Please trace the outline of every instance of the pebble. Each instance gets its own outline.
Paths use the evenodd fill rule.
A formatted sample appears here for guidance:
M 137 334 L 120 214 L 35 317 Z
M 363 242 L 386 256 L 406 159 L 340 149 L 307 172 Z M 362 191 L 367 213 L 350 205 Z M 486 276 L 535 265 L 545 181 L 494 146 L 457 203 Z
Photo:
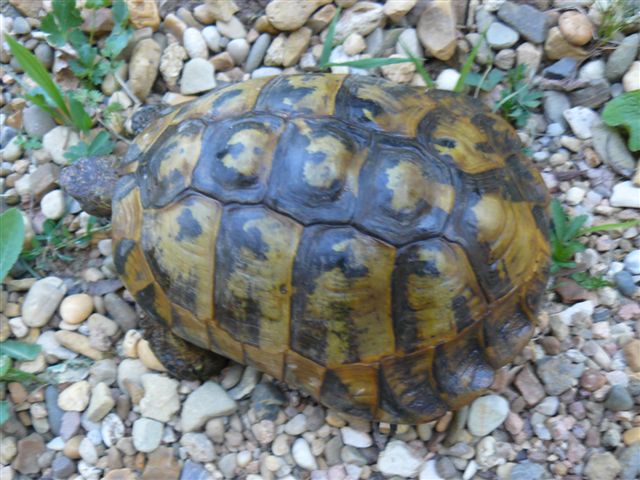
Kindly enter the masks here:
M 331 3 L 331 0 L 308 0 L 298 3 L 293 9 L 290 0 L 271 0 L 266 7 L 266 14 L 269 21 L 275 28 L 281 31 L 294 31 L 302 27 L 309 18 L 313 12 L 317 10 L 320 6 Z
M 202 58 L 193 58 L 184 65 L 180 82 L 180 92 L 184 95 L 190 95 L 211 90 L 216 87 L 216 81 L 214 76 L 215 70 L 213 64 Z
M 438 470 L 437 466 L 437 462 L 434 458 L 424 463 L 419 473 L 418 478 L 420 480 L 443 480 L 446 478 L 451 478 L 458 473 L 453 466 L 453 473 L 451 476 L 443 477 Z M 441 459 L 448 459 L 448 457 L 441 457 Z
M 66 286 L 62 280 L 56 277 L 47 277 L 37 281 L 31 286 L 22 306 L 22 317 L 23 321 L 27 326 L 38 328 L 43 326 L 50 320 L 63 298 L 67 290 Z
M 364 37 L 368 35 L 380 26 L 384 17 L 383 8 L 380 4 L 369 1 L 360 1 L 343 12 L 336 25 L 335 34 L 334 38 L 336 43 L 342 42 L 350 35 L 354 33 L 360 34 Z
M 41 209 L 44 216 L 49 219 L 54 220 L 58 220 L 64 216 L 67 210 L 67 205 L 65 193 L 61 190 L 53 190 L 44 196 L 41 201 Z
M 76 466 L 73 461 L 68 458 L 64 456 L 56 457 L 51 465 L 54 477 L 64 479 L 70 477 L 76 470 Z
M 408 83 L 412 80 L 416 70 L 415 64 L 412 62 L 404 62 L 404 63 L 381 66 L 381 69 L 383 76 L 394 83 Z M 406 57 L 406 55 L 401 55 L 395 54 L 390 57 Z
M 502 49 L 511 47 L 518 41 L 519 37 L 518 33 L 516 31 L 502 23 L 496 21 L 491 24 L 486 34 L 486 39 L 490 46 L 495 49 Z
M 140 402 L 140 411 L 143 416 L 163 422 L 169 421 L 174 414 L 180 410 L 180 400 L 178 394 L 178 389 L 179 383 L 175 380 L 160 374 L 150 374 L 141 375 L 142 384 L 144 391 L 144 395 Z
M 356 55 L 364 51 L 367 47 L 364 37 L 358 33 L 352 33 L 347 37 L 343 43 L 343 47 L 346 54 L 350 56 Z
M 13 162 L 21 158 L 23 153 L 22 147 L 18 141 L 18 137 L 13 137 L 3 149 L 1 152 L 2 154 L 2 160 L 8 162 Z
M 87 419 L 93 422 L 98 422 L 104 418 L 115 405 L 115 402 L 111 394 L 111 391 L 105 383 L 100 382 L 94 386 L 91 393 L 91 398 L 86 413 Z
M 611 206 L 617 207 L 634 208 L 640 208 L 640 188 L 633 185 L 631 181 L 625 181 L 614 185 L 610 201 Z
M 367 448 L 373 445 L 373 441 L 370 435 L 365 432 L 360 431 L 355 429 L 351 427 L 344 427 L 340 429 L 342 440 L 345 445 L 349 445 L 358 448 Z
M 498 11 L 498 17 L 516 30 L 525 38 L 531 42 L 538 44 L 543 43 L 547 37 L 548 23 L 546 14 L 530 5 L 524 4 L 519 4 L 509 1 L 505 1 L 500 7 Z
M 560 395 L 577 383 L 576 379 L 582 375 L 584 368 L 584 364 L 575 364 L 565 355 L 559 355 L 552 357 L 547 357 L 540 360 L 538 364 L 537 372 L 544 384 L 547 394 L 552 395 Z
M 526 42 L 516 47 L 516 63 L 527 66 L 527 72 L 530 78 L 538 71 L 542 58 L 542 49 L 528 42 Z
M 164 51 L 161 57 L 159 68 L 162 77 L 170 88 L 175 87 L 180 76 L 184 64 L 184 60 L 188 57 L 187 50 L 176 42 L 168 46 Z
M 246 72 L 251 73 L 258 68 L 261 64 L 263 60 L 271 42 L 271 36 L 267 33 L 262 33 L 258 38 L 251 48 L 246 61 L 245 68 L 244 68 Z
M 245 38 L 247 36 L 247 32 L 244 26 L 240 20 L 237 17 L 233 16 L 227 21 L 223 21 L 219 20 L 216 24 L 217 29 L 221 35 L 231 39 Z
M 239 384 L 229 391 L 228 393 L 231 398 L 235 400 L 240 400 L 250 395 L 257 384 L 261 374 L 259 371 L 252 367 L 246 367 L 243 373 Z
M 94 348 L 91 344 L 91 340 L 87 337 L 81 334 L 75 332 L 63 330 L 55 331 L 55 338 L 63 347 L 95 360 L 103 359 L 104 353 Z
M 56 127 L 56 124 L 51 115 L 37 106 L 33 105 L 24 109 L 23 114 L 23 126 L 26 132 L 30 137 L 41 138 L 50 131 Z
M 40 471 L 40 467 L 38 464 L 38 459 L 45 450 L 45 445 L 42 437 L 37 433 L 33 433 L 18 441 L 17 446 L 17 454 L 12 464 L 12 467 L 23 475 L 35 474 Z
M 605 72 L 606 77 L 610 82 L 619 81 L 634 61 L 638 52 L 640 41 L 640 33 L 635 33 L 624 38 L 620 44 L 616 48 L 608 57 Z
M 108 413 L 101 422 L 100 432 L 104 443 L 107 447 L 115 446 L 120 439 L 124 437 L 125 429 L 124 423 L 116 413 Z
M 543 479 L 546 473 L 544 467 L 536 463 L 529 461 L 526 461 L 516 464 L 511 471 L 510 478 L 512 480 L 539 480 Z
M 301 434 L 307 430 L 306 419 L 305 415 L 301 413 L 296 415 L 284 425 L 284 430 L 288 435 L 296 436 Z
M 592 130 L 593 145 L 599 157 L 606 163 L 616 172 L 625 177 L 631 177 L 635 169 L 635 165 L 636 161 L 627 148 L 626 142 L 620 134 L 614 129 L 601 124 L 593 127 Z
M 65 322 L 73 325 L 81 323 L 89 317 L 94 308 L 92 297 L 86 294 L 76 294 L 66 297 L 61 303 L 59 309 L 60 315 Z
M 583 201 L 587 192 L 586 190 L 580 187 L 574 186 L 569 189 L 566 193 L 565 199 L 568 204 L 573 206 L 577 205 Z
M 584 80 L 602 80 L 605 76 L 605 61 L 601 59 L 597 59 L 586 63 L 581 67 L 578 76 L 579 79 Z
M 134 309 L 118 295 L 114 293 L 109 293 L 104 298 L 104 305 L 110 318 L 112 318 L 120 327 L 123 332 L 126 332 L 132 329 L 136 328 L 138 318 Z
M 202 465 L 191 460 L 187 460 L 182 468 L 180 476 L 180 480 L 209 480 L 211 477 L 207 471 Z M 222 459 L 218 465 L 218 466 L 224 475 L 223 465 L 221 465 Z
M 620 471 L 621 469 L 619 462 L 612 453 L 608 452 L 602 453 L 594 453 L 589 459 L 584 470 L 584 474 L 588 480 L 614 480 Z
M 193 461 L 204 463 L 213 461 L 215 457 L 215 451 L 212 443 L 204 433 L 189 432 L 184 434 L 180 439 L 180 443 L 185 449 Z
M 417 475 L 419 469 L 422 464 L 422 460 L 414 453 L 409 448 L 403 441 L 393 440 L 387 444 L 385 448 L 380 454 L 378 458 L 377 465 L 380 472 L 384 475 L 391 476 L 396 475 L 402 477 L 409 478 Z
M 634 480 L 640 476 L 640 440 L 638 442 L 624 449 L 620 454 L 618 458 L 621 469 L 620 476 L 620 480 Z M 640 430 L 640 427 L 635 429 Z
M 138 451 L 146 453 L 154 451 L 160 444 L 163 432 L 163 424 L 155 420 L 143 417 L 133 423 L 132 433 L 133 443 L 135 447 Z
M 242 38 L 243 39 L 235 39 L 230 41 L 226 48 L 227 52 L 231 55 L 236 65 L 240 65 L 246 60 L 250 50 L 250 46 L 246 39 Z
M 435 81 L 436 87 L 437 88 L 442 90 L 453 91 L 461 75 L 457 70 L 453 69 L 444 69 L 438 76 Z
M 58 406 L 65 411 L 73 411 L 80 412 L 84 411 L 89 403 L 90 397 L 90 390 L 91 388 L 89 382 L 83 380 L 72 384 L 63 390 L 58 397 Z
M 578 106 L 564 111 L 564 117 L 567 122 L 576 136 L 581 139 L 588 139 L 592 137 L 592 127 L 600 122 L 597 112 L 585 107 Z
M 628 70 L 623 77 L 622 81 L 624 90 L 625 92 L 629 92 L 637 90 L 640 90 L 640 61 L 634 61 Z
M 229 415 L 236 411 L 237 405 L 235 401 L 215 382 L 209 381 L 199 387 L 189 395 L 184 403 L 181 414 L 181 426 L 183 432 L 188 432 L 200 429 L 209 419 L 221 416 Z
M 584 49 L 568 42 L 564 37 L 558 27 L 552 27 L 550 30 L 544 45 L 544 50 L 548 58 L 552 60 L 557 60 L 566 57 L 571 57 L 582 60 L 588 57 L 588 52 Z
M 562 13 L 557 21 L 561 32 L 568 42 L 577 46 L 582 46 L 590 42 L 593 37 L 594 29 L 593 25 L 587 15 L 574 10 L 570 10 Z
M 503 397 L 496 395 L 487 395 L 476 399 L 471 405 L 467 422 L 467 426 L 471 434 L 481 437 L 487 435 L 500 426 L 505 420 L 509 412 L 509 404 Z
M 398 21 L 408 13 L 416 4 L 418 0 L 386 0 L 383 9 L 384 14 L 388 17 L 393 21 Z
M 216 53 L 220 51 L 221 47 L 221 36 L 218 30 L 215 26 L 210 25 L 205 27 L 201 32 L 201 36 L 203 37 L 205 42 L 207 46 L 212 52 Z
M 57 165 L 66 165 L 68 161 L 64 156 L 68 148 L 77 144 L 80 142 L 80 138 L 78 134 L 69 127 L 63 126 L 57 126 L 45 134 L 42 139 L 43 147 Z
M 407 28 L 400 34 L 395 48 L 397 54 L 407 56 L 407 51 L 416 57 L 421 58 L 425 55 L 417 33 L 416 29 L 412 28 Z
M 423 11 L 419 19 L 417 27 L 417 33 L 420 40 L 425 48 L 427 53 L 440 60 L 447 61 L 453 56 L 456 48 L 457 32 L 453 1 L 448 0 L 440 2 L 430 2 Z
M 97 462 L 98 458 L 98 454 L 95 446 L 89 438 L 85 437 L 80 443 L 79 448 L 79 453 L 81 458 L 88 464 L 93 465 Z
M 304 469 L 312 471 L 317 469 L 318 465 L 315 458 L 312 453 L 309 445 L 307 441 L 303 438 L 299 438 L 294 441 L 292 446 L 291 453 L 296 464 L 300 467 Z
M 543 76 L 547 78 L 558 80 L 569 78 L 573 78 L 576 72 L 578 63 L 574 58 L 567 57 L 559 60 L 554 63 L 543 70 Z
M 128 85 L 132 92 L 139 100 L 144 101 L 149 94 L 157 76 L 161 57 L 162 50 L 160 46 L 154 39 L 146 38 L 138 42 L 134 48 L 129 63 L 129 74 Z
M 190 27 L 186 29 L 183 35 L 183 45 L 190 58 L 199 58 L 208 59 L 208 47 L 204 37 L 199 29 Z
M 621 385 L 614 385 L 609 391 L 605 405 L 606 408 L 614 412 L 630 410 L 633 406 L 634 402 L 627 388 Z

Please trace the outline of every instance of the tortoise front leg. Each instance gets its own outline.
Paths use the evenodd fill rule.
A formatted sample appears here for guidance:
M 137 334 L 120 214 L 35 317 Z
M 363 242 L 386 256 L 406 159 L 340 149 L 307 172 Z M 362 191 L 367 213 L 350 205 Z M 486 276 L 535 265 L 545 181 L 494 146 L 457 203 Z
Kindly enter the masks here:
M 143 314 L 140 324 L 143 330 L 144 337 L 148 342 L 155 355 L 171 375 L 179 379 L 194 380 L 205 380 L 219 373 L 228 363 L 227 358 L 196 346 L 186 341 L 173 333 L 166 327 L 150 318 L 147 314 Z

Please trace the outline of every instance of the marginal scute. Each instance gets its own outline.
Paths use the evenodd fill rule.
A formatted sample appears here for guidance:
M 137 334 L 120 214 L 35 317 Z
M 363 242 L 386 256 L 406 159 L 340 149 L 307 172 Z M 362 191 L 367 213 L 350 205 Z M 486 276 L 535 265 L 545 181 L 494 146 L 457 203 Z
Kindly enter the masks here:
M 424 348 L 410 354 L 399 355 L 381 361 L 380 380 L 381 387 L 378 404 L 383 421 L 399 418 L 405 418 L 412 423 L 418 423 L 423 417 L 434 418 L 440 416 L 448 410 L 447 404 L 438 396 L 435 380 L 431 371 L 435 349 L 431 348 Z
M 326 371 L 319 398 L 328 406 L 351 415 L 368 418 L 375 415 L 378 401 L 378 366 L 362 364 L 352 364 L 354 365 L 338 366 Z
M 208 126 L 203 137 L 202 151 L 199 157 L 194 157 L 190 162 L 195 165 L 194 159 L 198 158 L 193 177 L 193 187 L 199 191 L 225 202 L 259 203 L 265 194 L 270 173 L 275 149 L 284 124 L 279 118 L 268 115 L 257 115 L 241 120 L 213 123 Z
M 292 329 L 291 348 L 317 362 L 332 368 L 339 364 L 374 361 L 381 356 L 393 353 L 395 348 L 391 315 L 391 294 L 390 287 L 395 255 L 395 248 L 361 233 L 351 227 L 328 227 L 319 225 L 306 228 L 301 241 L 294 268 L 294 293 L 292 302 Z
M 355 208 L 358 193 L 358 178 L 362 164 L 367 157 L 367 149 L 363 147 L 364 140 L 351 133 L 346 127 L 329 120 L 295 119 L 288 126 L 280 141 L 273 168 L 279 175 L 272 176 L 266 200 L 267 205 L 293 216 L 306 224 L 325 221 L 338 222 L 348 222 L 351 218 Z
M 320 398 L 320 394 L 326 371 L 325 367 L 308 358 L 305 352 L 304 356 L 292 350 L 288 350 L 286 353 L 284 381 L 293 385 L 297 385 L 309 394 L 316 398 Z

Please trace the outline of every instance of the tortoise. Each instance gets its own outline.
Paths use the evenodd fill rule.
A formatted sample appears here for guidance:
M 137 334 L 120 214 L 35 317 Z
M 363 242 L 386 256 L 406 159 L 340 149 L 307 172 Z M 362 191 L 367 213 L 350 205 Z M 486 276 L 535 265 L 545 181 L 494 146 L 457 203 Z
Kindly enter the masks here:
M 223 86 L 158 118 L 137 137 L 118 165 L 119 179 L 113 195 L 113 256 L 116 270 L 151 322 L 150 341 L 159 359 L 178 377 L 211 374 L 225 358 L 254 367 L 307 393 L 321 403 L 349 415 L 377 421 L 410 424 L 426 422 L 465 405 L 491 387 L 496 370 L 512 360 L 530 339 L 549 273 L 548 212 L 549 195 L 537 171 L 531 166 L 511 125 L 476 100 L 463 95 L 396 84 L 368 76 L 305 74 L 258 79 Z

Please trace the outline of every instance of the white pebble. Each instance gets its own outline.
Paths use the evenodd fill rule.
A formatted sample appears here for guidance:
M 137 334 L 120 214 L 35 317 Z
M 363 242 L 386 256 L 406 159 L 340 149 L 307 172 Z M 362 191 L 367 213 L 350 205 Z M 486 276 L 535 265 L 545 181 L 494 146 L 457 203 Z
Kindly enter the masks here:
M 66 211 L 66 198 L 64 192 L 59 189 L 58 190 L 54 190 L 46 194 L 41 201 L 41 206 L 42 212 L 47 219 L 57 220 L 63 217 Z
M 440 73 L 435 81 L 437 88 L 442 90 L 453 91 L 460 77 L 460 73 L 454 69 L 445 69 Z
M 318 467 L 316 460 L 312 453 L 308 443 L 304 438 L 298 438 L 294 443 L 292 447 L 292 455 L 295 462 L 299 467 L 312 471 L 317 469 Z
M 199 58 L 208 59 L 208 50 L 206 41 L 201 32 L 196 28 L 187 28 L 184 33 L 183 38 L 183 43 L 184 47 L 191 58 Z

